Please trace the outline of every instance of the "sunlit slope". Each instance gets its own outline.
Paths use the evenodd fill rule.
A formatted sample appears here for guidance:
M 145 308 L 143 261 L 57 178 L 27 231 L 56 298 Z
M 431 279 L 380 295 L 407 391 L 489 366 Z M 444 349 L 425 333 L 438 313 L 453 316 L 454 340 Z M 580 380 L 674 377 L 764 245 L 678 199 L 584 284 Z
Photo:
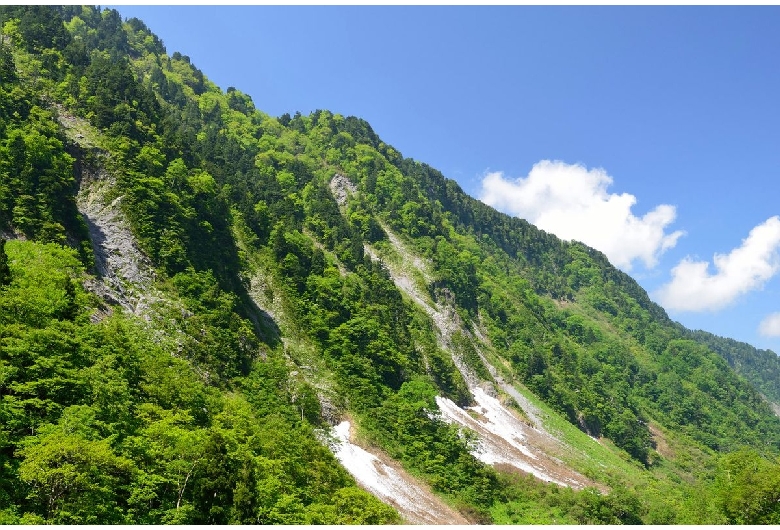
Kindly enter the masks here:
M 416 485 L 441 517 L 474 522 L 662 523 L 681 522 L 772 522 L 771 504 L 739 510 L 753 496 L 741 462 L 762 470 L 761 498 L 771 498 L 780 423 L 763 397 L 719 356 L 670 319 L 630 277 L 611 266 L 602 254 L 579 243 L 568 243 L 470 198 L 435 169 L 403 156 L 377 136 L 366 121 L 325 111 L 270 117 L 239 89 L 220 90 L 183 54 L 169 52 L 141 21 L 91 7 L 6 6 L 0 9 L 0 233 L 10 241 L 0 263 L 1 458 L 0 509 L 4 521 L 43 523 L 378 523 L 423 520 L 419 506 L 408 506 L 338 464 L 339 451 L 361 449 Z M 351 424 L 349 446 L 328 444 L 328 432 L 347 421 Z

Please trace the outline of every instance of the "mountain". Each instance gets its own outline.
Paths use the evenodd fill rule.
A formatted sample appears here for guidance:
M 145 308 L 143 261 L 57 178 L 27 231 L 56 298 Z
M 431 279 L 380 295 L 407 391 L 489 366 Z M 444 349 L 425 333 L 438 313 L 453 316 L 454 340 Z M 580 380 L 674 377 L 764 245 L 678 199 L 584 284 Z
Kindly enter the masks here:
M 777 383 L 780 379 L 780 365 L 777 354 L 771 350 L 759 349 L 746 343 L 737 341 L 733 339 L 721 337 L 701 330 L 691 331 L 686 330 L 690 338 L 706 346 L 724 358 L 732 369 L 747 380 L 769 400 L 771 405 L 776 409 L 780 401 L 780 394 Z
M 778 523 L 780 421 L 768 399 L 777 400 L 776 360 L 766 357 L 763 376 L 739 367 L 756 365 L 746 347 L 725 351 L 719 340 L 673 323 L 632 278 L 612 266 L 603 254 L 578 242 L 567 242 L 478 202 L 432 167 L 404 156 L 377 136 L 366 121 L 328 111 L 272 117 L 261 112 L 249 96 L 232 87 L 222 92 L 181 52 L 171 54 L 142 21 L 93 7 L 5 6 L 0 7 L 0 312 L 0 521 L 7 523 L 243 524 L 520 523 Z

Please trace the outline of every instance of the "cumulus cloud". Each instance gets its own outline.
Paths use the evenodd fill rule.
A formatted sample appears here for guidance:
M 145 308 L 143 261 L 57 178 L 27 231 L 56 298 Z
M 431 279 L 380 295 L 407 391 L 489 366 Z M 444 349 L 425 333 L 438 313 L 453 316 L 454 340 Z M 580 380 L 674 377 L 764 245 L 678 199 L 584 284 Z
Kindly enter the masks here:
M 514 180 L 506 179 L 501 172 L 487 173 L 483 180 L 480 200 L 504 212 L 526 219 L 534 225 L 563 239 L 580 241 L 603 252 L 613 264 L 628 271 L 635 260 L 641 260 L 648 269 L 657 265 L 659 256 L 675 245 L 683 231 L 665 232 L 676 216 L 675 207 L 661 204 L 641 217 L 634 215 L 631 210 L 636 203 L 636 197 L 627 193 L 617 194 L 606 192 L 614 180 L 602 169 L 588 169 L 581 165 L 572 165 L 559 161 L 544 160 L 534 165 L 527 177 Z
M 672 280 L 656 292 L 656 297 L 666 309 L 680 311 L 715 311 L 732 303 L 740 296 L 750 291 L 758 289 L 780 270 L 780 257 L 777 252 L 780 247 L 780 217 L 774 216 L 752 229 L 740 247 L 734 249 L 728 254 L 715 254 L 713 260 L 716 273 L 710 274 L 710 263 L 686 258 L 671 270 Z
M 769 337 L 780 337 L 780 313 L 772 313 L 766 317 L 762 320 L 759 326 L 759 331 L 762 336 Z

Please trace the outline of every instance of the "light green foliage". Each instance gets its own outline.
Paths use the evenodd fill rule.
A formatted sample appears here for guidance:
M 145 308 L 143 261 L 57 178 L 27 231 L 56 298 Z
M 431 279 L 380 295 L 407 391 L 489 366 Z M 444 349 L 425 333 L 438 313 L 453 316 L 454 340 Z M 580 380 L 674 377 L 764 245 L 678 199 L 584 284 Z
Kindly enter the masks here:
M 478 462 L 468 451 L 470 447 L 457 430 L 434 416 L 436 410 L 435 397 L 438 390 L 421 378 L 404 383 L 398 393 L 391 396 L 365 420 L 364 426 L 371 436 L 404 464 L 427 479 L 435 490 L 451 496 L 465 506 L 471 506 L 479 517 L 484 520 L 487 509 L 492 505 L 496 497 L 497 479 L 493 470 Z
M 2 323 L 39 327 L 43 327 L 55 319 L 73 319 L 78 313 L 78 307 L 84 304 L 88 298 L 81 289 L 75 287 L 82 265 L 70 250 L 56 244 L 36 245 L 29 245 L 16 241 L 10 241 L 5 244 L 11 281 L 0 300 L 0 306 L 3 316 Z
M 743 450 L 726 456 L 720 460 L 715 485 L 715 502 L 725 516 L 729 524 L 780 524 L 780 506 L 777 499 L 780 494 L 780 465 L 775 461 L 767 460 L 752 450 Z
M 0 297 L 0 388 L 4 389 L 0 409 L 0 466 L 14 472 L 0 480 L 3 502 L 15 507 L 12 517 L 56 523 L 301 523 L 311 520 L 326 522 L 397 522 L 397 515 L 370 496 L 351 492 L 354 482 L 318 441 L 299 410 L 303 401 L 311 411 L 311 398 L 300 388 L 294 396 L 285 392 L 286 367 L 278 358 L 254 365 L 240 394 L 225 393 L 204 384 L 189 362 L 171 356 L 150 338 L 140 321 L 118 314 L 95 325 L 89 321 L 92 300 L 77 283 L 72 288 L 76 309 L 69 314 L 68 289 L 62 286 L 63 277 L 72 281 L 84 272 L 73 252 L 54 245 L 13 241 L 7 244 L 13 280 Z M 211 322 L 209 296 L 200 296 L 198 329 L 220 334 L 224 326 Z M 15 310 L 23 294 L 41 307 L 37 312 Z
M 729 364 L 747 374 L 769 397 L 777 393 L 770 360 L 675 325 L 632 279 L 610 265 L 604 255 L 579 243 L 566 243 L 519 219 L 506 216 L 465 195 L 456 183 L 383 143 L 365 121 L 324 111 L 272 118 L 257 110 L 250 97 L 231 87 L 224 94 L 180 52 L 168 57 L 161 41 L 137 18 L 123 22 L 116 11 L 91 7 L 3 6 L 0 17 L 5 38 L 0 39 L 0 232 L 25 235 L 31 242 L 9 241 L 0 255 L 0 521 L 35 523 L 239 523 L 336 524 L 398 522 L 397 514 L 361 490 L 314 435 L 323 396 L 335 397 L 334 407 L 353 416 L 365 437 L 392 455 L 474 521 L 590 523 L 685 522 L 740 522 L 774 522 L 775 458 L 780 448 L 780 422 L 755 390 L 729 368 Z M 401 294 L 383 263 L 368 256 L 365 245 L 392 259 L 395 237 L 409 248 L 402 259 L 426 264 L 424 273 L 403 267 L 436 304 L 454 306 L 458 328 L 447 338 L 456 352 L 481 379 L 492 379 L 481 358 L 489 358 L 505 379 L 533 391 L 568 442 L 601 443 L 570 458 L 573 466 L 611 490 L 574 492 L 487 468 L 469 454 L 470 437 L 436 418 L 435 395 L 445 395 L 465 406 L 471 396 L 428 315 Z M 81 286 L 93 259 L 88 233 L 74 202 L 75 185 L 85 170 L 109 172 L 138 244 L 152 261 L 158 290 L 177 302 L 146 323 L 103 305 Z M 55 115 L 69 118 L 101 153 L 69 142 Z M 345 204 L 337 204 L 329 185 L 337 172 L 356 187 Z M 717 458 L 745 446 L 762 449 L 770 459 L 746 453 Z
M 89 524 L 122 522 L 122 498 L 131 480 L 132 463 L 127 459 L 116 455 L 112 449 L 108 439 L 92 439 L 97 433 L 90 432 L 88 421 L 94 413 L 85 406 L 74 406 L 64 411 L 57 425 L 45 425 L 37 435 L 26 439 L 18 454 L 22 459 L 19 469 L 19 478 L 32 487 L 28 498 L 42 508 L 42 515 L 50 522 L 60 524 L 74 523 Z
M 505 502 L 495 506 L 492 513 L 497 522 L 508 524 L 613 524 L 642 524 L 641 516 L 646 514 L 639 496 L 618 485 L 608 494 L 603 494 L 592 488 L 575 491 L 550 485 L 541 485 L 530 479 L 508 474 L 500 475 Z

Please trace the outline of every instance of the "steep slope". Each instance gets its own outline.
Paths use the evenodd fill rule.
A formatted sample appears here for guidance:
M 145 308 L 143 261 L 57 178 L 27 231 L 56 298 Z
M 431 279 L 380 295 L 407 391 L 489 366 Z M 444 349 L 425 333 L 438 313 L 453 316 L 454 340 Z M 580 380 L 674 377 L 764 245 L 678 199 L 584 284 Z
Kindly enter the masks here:
M 399 521 L 398 514 L 367 491 L 396 506 L 407 521 L 634 523 L 768 521 L 770 506 L 736 517 L 742 498 L 724 496 L 739 461 L 754 462 L 770 477 L 780 446 L 780 421 L 760 394 L 715 353 L 667 317 L 631 278 L 611 266 L 602 254 L 579 243 L 568 243 L 479 203 L 434 169 L 405 157 L 381 140 L 364 120 L 323 111 L 273 118 L 258 111 L 250 97 L 231 87 L 223 93 L 181 53 L 168 54 L 160 40 L 137 18 L 123 22 L 117 12 L 85 6 L 0 8 L 0 129 L 0 231 L 8 237 L 30 239 L 7 246 L 11 275 L 0 288 L 1 450 L 0 514 L 6 522 L 378 523 Z M 350 451 L 375 468 L 346 469 L 336 459 Z M 330 446 L 317 434 L 333 429 L 342 442 Z M 65 489 L 51 488 L 75 461 Z M 749 459 L 726 455 L 744 447 L 754 448 Z M 35 309 L 25 297 L 52 309 Z
M 406 267 L 389 265 L 388 269 L 391 277 L 400 290 L 428 315 L 436 329 L 439 346 L 451 356 L 453 363 L 462 375 L 475 406 L 463 409 L 446 397 L 437 396 L 436 402 L 444 420 L 478 434 L 478 442 L 471 453 L 486 464 L 505 464 L 531 474 L 545 481 L 576 488 L 592 485 L 590 481 L 567 466 L 554 455 L 571 448 L 557 447 L 561 442 L 544 430 L 543 424 L 538 420 L 524 421 L 498 400 L 494 384 L 506 392 L 525 413 L 527 408 L 533 418 L 532 407 L 517 391 L 496 374 L 496 370 L 479 351 L 481 345 L 477 345 L 479 360 L 487 369 L 491 376 L 489 381 L 482 380 L 465 362 L 453 341 L 453 336 L 469 337 L 472 342 L 479 341 L 466 328 L 451 303 L 436 303 L 418 287 L 412 274 L 416 273 L 419 278 L 431 278 L 423 259 L 414 255 L 388 227 L 383 227 L 395 254 Z M 346 203 L 346 196 L 340 196 L 335 190 L 345 186 L 334 185 L 333 181 L 344 178 L 338 174 L 330 184 L 339 203 Z M 367 253 L 377 260 L 381 260 L 379 252 L 366 244 Z
M 734 370 L 748 381 L 770 401 L 775 411 L 780 410 L 780 389 L 777 384 L 780 379 L 780 359 L 775 352 L 756 348 L 748 344 L 731 339 L 718 336 L 701 330 L 686 332 L 690 338 L 706 346 L 723 357 Z
M 127 311 L 139 315 L 152 303 L 161 297 L 153 295 L 154 283 L 152 264 L 139 248 L 126 217 L 121 208 L 121 196 L 113 197 L 115 184 L 102 164 L 94 168 L 82 168 L 76 196 L 77 206 L 87 225 L 94 255 L 96 273 L 103 281 L 92 288 L 108 302 L 119 305 Z M 64 109 L 58 113 L 58 119 L 63 126 L 66 135 L 79 147 L 95 149 L 93 145 L 84 140 L 83 134 L 74 132 L 90 127 L 84 121 L 68 115 Z
M 416 524 L 434 524 L 438 525 L 453 524 L 468 524 L 468 520 L 433 494 L 428 487 L 404 471 L 402 467 L 386 456 L 378 456 L 364 449 L 352 441 L 350 421 L 343 421 L 332 429 L 336 439 L 329 444 L 342 465 L 354 476 L 360 485 L 383 501 L 397 509 L 407 523 Z

